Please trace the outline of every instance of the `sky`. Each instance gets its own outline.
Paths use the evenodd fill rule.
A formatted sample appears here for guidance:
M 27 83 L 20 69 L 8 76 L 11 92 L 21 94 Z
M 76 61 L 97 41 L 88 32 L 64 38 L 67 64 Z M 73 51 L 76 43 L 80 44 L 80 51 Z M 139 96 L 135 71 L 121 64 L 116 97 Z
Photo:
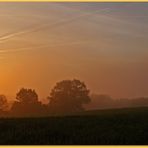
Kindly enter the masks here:
M 75 78 L 85 82 L 91 93 L 106 94 L 110 95 L 115 98 L 148 96 L 148 23 L 148 3 L 90 3 L 82 3 L 78 2 L 72 3 L 34 2 L 35 3 L 27 2 L 1 2 L 0 5 L 0 94 L 5 94 L 8 98 L 15 99 L 15 94 L 22 87 L 35 89 L 39 95 L 39 98 L 45 101 L 46 97 L 49 95 L 50 91 L 57 82 L 66 79 L 71 79 Z

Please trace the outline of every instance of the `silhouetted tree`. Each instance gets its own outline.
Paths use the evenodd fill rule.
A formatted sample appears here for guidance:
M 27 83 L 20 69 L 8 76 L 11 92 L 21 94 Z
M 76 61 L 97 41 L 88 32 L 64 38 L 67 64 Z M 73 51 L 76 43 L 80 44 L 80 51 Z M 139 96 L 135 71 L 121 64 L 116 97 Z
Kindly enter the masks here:
M 82 111 L 84 109 L 82 105 L 90 102 L 89 91 L 84 83 L 79 80 L 73 79 L 75 80 L 64 80 L 55 84 L 57 85 L 52 89 L 49 98 L 48 96 L 49 102 L 50 109 L 54 112 L 61 113 L 66 113 L 66 114 L 78 111 Z
M 38 96 L 36 92 L 34 91 L 36 90 L 21 88 L 23 89 L 19 89 L 21 90 L 16 94 L 16 98 L 19 102 L 26 103 L 34 103 L 38 101 Z
M 8 105 L 7 99 L 5 95 L 0 95 L 0 110 L 2 111 L 7 110 L 5 109 L 9 106 Z
M 12 106 L 11 111 L 12 115 L 17 116 L 40 116 L 44 115 L 45 109 L 41 102 L 38 100 L 38 96 L 36 92 L 34 91 L 36 90 L 22 88 L 16 95 L 16 100 L 18 100 L 14 102 Z

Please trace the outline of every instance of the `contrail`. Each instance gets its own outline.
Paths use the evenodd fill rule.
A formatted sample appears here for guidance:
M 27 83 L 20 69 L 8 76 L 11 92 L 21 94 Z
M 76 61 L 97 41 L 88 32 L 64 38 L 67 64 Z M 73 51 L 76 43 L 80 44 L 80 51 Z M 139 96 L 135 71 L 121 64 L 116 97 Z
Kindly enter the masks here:
M 35 49 L 48 47 L 50 45 L 42 45 L 35 47 L 36 46 L 30 47 L 17 48 L 15 49 L 13 48 L 9 49 L 2 49 L 0 50 L 0 54 L 3 54 L 13 52 L 17 52 L 29 50 Z
M 70 19 L 65 19 L 61 21 L 57 22 L 50 24 L 52 23 L 47 23 L 40 26 L 32 27 L 34 28 L 24 30 L 17 32 L 6 35 L 0 37 L 0 43 L 2 43 L 14 37 L 23 35 L 24 34 L 30 33 L 38 31 L 47 27 L 54 28 L 58 26 L 59 26 L 69 23 L 78 19 L 80 19 L 87 16 L 90 16 L 99 12 L 110 10 L 109 8 L 103 8 L 105 9 L 100 9 L 95 11 L 91 13 L 84 14 L 76 17 L 74 17 Z
M 44 48 L 51 48 L 60 46 L 64 46 L 75 45 L 84 43 L 93 42 L 89 40 L 84 40 L 86 41 L 77 41 L 73 42 L 63 43 L 51 45 L 47 44 L 49 45 L 41 45 L 29 47 L 18 48 L 14 49 L 13 48 L 11 49 L 2 49 L 0 50 L 0 54 L 10 53 L 14 52 L 18 52 L 30 50 L 34 50 Z

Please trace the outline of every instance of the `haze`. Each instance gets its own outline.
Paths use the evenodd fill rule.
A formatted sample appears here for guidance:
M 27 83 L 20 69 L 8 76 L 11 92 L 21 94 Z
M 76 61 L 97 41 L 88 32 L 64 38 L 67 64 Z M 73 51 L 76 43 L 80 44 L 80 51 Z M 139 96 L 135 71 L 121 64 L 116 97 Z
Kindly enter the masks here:
M 17 91 L 22 87 L 33 88 L 35 89 L 43 101 L 49 93 L 51 88 L 60 80 L 77 78 L 85 82 L 92 93 L 108 94 L 116 98 L 125 97 L 131 97 L 148 96 L 148 49 L 148 3 L 57 3 L 47 2 L 31 3 L 23 2 L 7 3 L 1 2 L 0 5 L 0 83 L 0 94 L 6 94 L 9 98 L 13 99 Z

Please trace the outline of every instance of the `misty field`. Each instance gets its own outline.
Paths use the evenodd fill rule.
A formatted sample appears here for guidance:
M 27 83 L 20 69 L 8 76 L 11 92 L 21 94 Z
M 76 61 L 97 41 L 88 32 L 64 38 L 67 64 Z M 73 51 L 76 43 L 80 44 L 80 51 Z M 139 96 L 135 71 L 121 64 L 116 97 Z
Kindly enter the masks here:
M 0 119 L 0 144 L 3 145 L 125 145 L 129 145 L 148 144 L 148 108 L 135 108 L 131 109 L 119 109 L 96 111 L 90 111 L 81 113 L 79 116 L 51 117 L 41 118 L 6 118 Z

